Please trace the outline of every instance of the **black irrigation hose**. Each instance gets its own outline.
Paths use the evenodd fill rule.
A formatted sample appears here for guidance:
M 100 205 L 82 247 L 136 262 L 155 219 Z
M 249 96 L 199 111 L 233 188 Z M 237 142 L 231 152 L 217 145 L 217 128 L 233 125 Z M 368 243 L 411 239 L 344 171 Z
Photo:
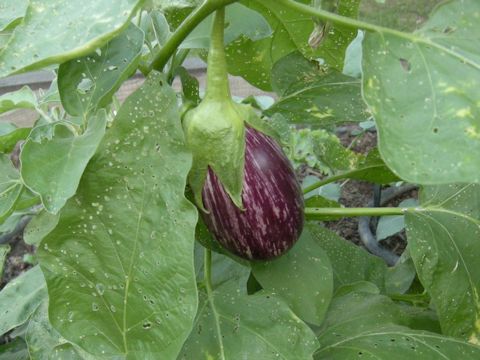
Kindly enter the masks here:
M 358 231 L 362 242 L 369 252 L 384 259 L 389 266 L 394 266 L 400 257 L 388 250 L 382 247 L 377 240 L 375 235 L 372 232 L 370 225 L 372 219 L 368 216 L 359 217 L 358 227 Z M 418 188 L 416 185 L 406 185 L 398 188 L 389 188 L 381 192 L 381 197 L 380 206 L 383 206 L 397 197 Z M 375 205 L 373 200 L 367 205 L 370 207 Z
M 18 236 L 22 234 L 25 228 L 29 222 L 31 220 L 32 216 L 24 216 L 19 222 L 16 226 L 12 232 L 1 235 L 0 236 L 0 245 L 5 244 L 11 243 Z

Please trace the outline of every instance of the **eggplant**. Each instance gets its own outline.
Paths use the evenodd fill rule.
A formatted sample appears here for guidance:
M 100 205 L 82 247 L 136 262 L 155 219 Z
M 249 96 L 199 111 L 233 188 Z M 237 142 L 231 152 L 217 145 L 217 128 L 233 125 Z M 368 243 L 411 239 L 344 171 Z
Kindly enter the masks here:
M 303 195 L 291 164 L 276 141 L 261 132 L 247 126 L 245 139 L 246 145 L 242 195 L 243 209 L 238 208 L 232 201 L 214 172 L 209 168 L 207 176 L 202 193 L 203 203 L 206 211 L 200 211 L 208 228 L 222 246 L 237 256 L 250 260 L 268 260 L 282 255 L 292 247 L 299 237 L 302 231 L 304 222 L 304 206 Z

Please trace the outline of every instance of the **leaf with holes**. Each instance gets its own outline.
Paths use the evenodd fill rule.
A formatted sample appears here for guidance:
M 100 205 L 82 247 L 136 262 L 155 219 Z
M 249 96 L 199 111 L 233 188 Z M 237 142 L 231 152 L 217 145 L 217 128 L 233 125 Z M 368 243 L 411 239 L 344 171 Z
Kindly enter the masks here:
M 83 58 L 72 60 L 60 66 L 58 74 L 58 86 L 63 106 L 70 115 L 77 116 L 84 115 L 98 108 L 105 107 L 111 101 L 111 97 L 124 81 L 135 72 L 140 58 L 144 37 L 143 32 L 133 24 L 129 24 L 127 28 L 118 36 L 113 39 L 103 47 Z
M 69 198 L 75 194 L 82 174 L 90 159 L 94 154 L 105 132 L 106 120 L 106 114 L 103 110 L 89 119 L 87 130 L 81 135 L 73 134 L 70 124 L 59 122 L 47 125 L 33 131 L 24 145 L 21 154 L 21 172 L 24 183 L 28 188 L 41 196 L 42 202 L 47 211 L 56 215 Z M 53 133 L 51 137 L 42 133 L 46 127 Z M 56 155 L 52 159 L 52 153 Z
M 60 63 L 89 53 L 102 46 L 112 38 L 124 28 L 132 15 L 136 10 L 143 0 L 120 0 L 113 2 L 109 1 L 67 2 L 60 0 L 31 0 L 22 23 L 16 28 L 12 37 L 6 46 L 0 53 L 0 78 L 15 73 L 42 68 L 50 64 Z
M 318 65 L 306 59 L 299 53 L 295 52 L 283 58 L 276 63 L 272 71 L 272 81 L 276 90 L 282 97 L 264 113 L 269 116 L 279 113 L 286 117 L 292 124 L 306 124 L 316 127 L 326 127 L 336 123 L 348 121 L 363 121 L 368 117 L 361 95 L 360 81 L 337 72 L 325 72 L 319 69 Z
M 477 50 L 480 46 L 480 24 L 479 20 L 480 4 L 477 0 L 448 1 L 439 6 L 422 28 L 413 34 L 395 32 L 367 34 L 364 41 L 364 63 L 363 90 L 365 98 L 376 120 L 379 133 L 379 148 L 385 162 L 402 178 L 410 182 L 424 184 L 442 184 L 458 182 L 480 182 L 480 173 L 477 168 L 480 155 L 480 92 L 480 57 Z
M 422 284 L 431 296 L 439 317 L 443 332 L 448 335 L 462 338 L 476 344 L 480 344 L 480 330 L 478 326 L 480 319 L 480 268 L 478 264 L 478 254 L 480 254 L 480 191 L 480 185 L 471 184 L 469 185 L 447 185 L 439 187 L 427 187 L 421 192 L 420 203 L 423 209 L 417 210 L 413 209 L 405 214 L 405 220 L 410 252 Z
M 186 150 L 175 94 L 160 74 L 152 72 L 142 87 L 127 99 L 84 173 L 76 194 L 62 210 L 58 225 L 40 244 L 38 257 L 46 278 L 50 298 L 49 315 L 53 326 L 63 337 L 97 357 L 154 358 L 168 359 L 175 358 L 191 328 L 197 306 L 197 299 L 193 258 L 194 233 L 197 216 L 195 208 L 184 197 L 186 178 L 191 165 L 191 154 Z

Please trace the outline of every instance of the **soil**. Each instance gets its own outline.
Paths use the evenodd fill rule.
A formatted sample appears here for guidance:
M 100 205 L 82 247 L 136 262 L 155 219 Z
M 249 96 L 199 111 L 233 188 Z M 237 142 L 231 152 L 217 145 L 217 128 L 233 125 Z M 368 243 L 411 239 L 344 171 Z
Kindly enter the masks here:
M 2 289 L 8 282 L 16 277 L 21 273 L 26 270 L 27 270 L 33 266 L 29 263 L 24 261 L 24 256 L 28 254 L 34 255 L 34 247 L 29 245 L 24 242 L 21 236 L 17 236 L 10 244 L 11 249 L 7 257 L 4 269 L 3 275 L 0 280 L 0 289 Z
M 365 181 L 349 180 L 343 183 L 341 196 L 339 202 L 346 207 L 368 207 L 373 197 L 374 185 Z M 377 135 L 375 131 L 368 131 L 358 138 L 355 134 L 361 129 L 353 123 L 338 130 L 337 135 L 344 146 L 349 147 L 356 152 L 366 154 L 377 145 Z M 364 247 L 358 232 L 358 218 L 346 218 L 336 221 L 330 221 L 325 223 L 326 227 L 335 232 L 340 236 L 352 242 L 357 245 Z M 405 233 L 403 230 L 402 232 L 381 241 L 382 245 L 396 254 L 401 256 L 407 245 Z M 409 198 L 417 198 L 417 189 L 400 196 L 384 206 L 397 206 L 402 201 Z M 372 223 L 376 220 L 372 218 Z M 372 225 L 373 234 L 375 233 Z

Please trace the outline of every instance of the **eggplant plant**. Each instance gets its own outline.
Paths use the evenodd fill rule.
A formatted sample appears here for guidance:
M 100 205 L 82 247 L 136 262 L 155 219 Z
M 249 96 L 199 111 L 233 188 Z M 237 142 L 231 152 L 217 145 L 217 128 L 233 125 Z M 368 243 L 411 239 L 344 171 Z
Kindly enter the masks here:
M 80 3 L 57 0 L 0 0 L 0 78 L 43 69 L 53 77 L 49 89 L 36 91 L 27 86 L 0 94 L 0 187 L 0 276 L 11 264 L 19 242 L 35 249 L 21 274 L 0 284 L 0 359 L 406 359 L 480 359 L 480 242 L 480 173 L 478 168 L 480 127 L 480 3 L 476 0 L 376 2 L 372 0 L 152 0 L 84 1 Z M 374 197 L 361 208 L 342 205 L 347 182 L 373 187 Z M 361 246 L 341 237 L 344 219 L 358 217 Z M 406 250 L 392 253 L 382 240 L 404 228 Z M 37 117 L 28 128 L 7 121 L 10 112 L 24 109 Z M 206 84 L 201 83 L 187 65 L 194 58 L 207 62 Z M 141 86 L 122 101 L 117 90 L 134 76 L 141 79 Z M 377 139 L 371 151 L 354 151 L 354 145 L 367 135 Z M 229 84 L 234 76 L 249 84 L 250 96 L 239 97 L 238 89 Z M 346 146 L 338 136 L 356 128 L 353 142 Z M 418 190 L 418 199 L 392 203 L 393 199 Z

